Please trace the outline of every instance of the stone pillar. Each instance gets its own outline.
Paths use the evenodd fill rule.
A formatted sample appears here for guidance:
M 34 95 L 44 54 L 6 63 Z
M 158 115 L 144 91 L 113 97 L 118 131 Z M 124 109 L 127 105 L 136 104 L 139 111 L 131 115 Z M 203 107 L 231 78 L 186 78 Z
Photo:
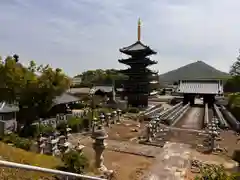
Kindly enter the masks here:
M 106 126 L 109 127 L 110 127 L 111 113 L 106 113 L 105 116 L 106 122 Z
M 121 115 L 121 110 L 119 109 L 117 109 L 117 121 L 120 122 L 122 121 L 120 119 Z
M 118 112 L 114 111 L 112 113 L 112 120 L 113 124 L 116 124 L 117 113 Z
M 104 166 L 103 161 L 104 163 L 103 152 L 106 147 L 106 143 L 104 142 L 105 140 L 108 136 L 104 129 L 102 128 L 103 129 L 99 129 L 95 131 L 92 135 L 92 139 L 94 139 L 95 140 L 93 144 L 93 148 L 95 152 L 95 167 L 101 171 L 105 171 L 108 169 Z

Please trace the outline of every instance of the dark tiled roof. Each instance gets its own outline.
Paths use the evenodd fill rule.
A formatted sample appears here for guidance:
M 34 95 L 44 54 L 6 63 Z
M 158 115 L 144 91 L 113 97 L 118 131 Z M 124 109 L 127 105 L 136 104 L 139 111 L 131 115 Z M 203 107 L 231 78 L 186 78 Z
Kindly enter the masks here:
M 147 50 L 145 49 L 151 50 L 154 54 L 155 52 L 149 48 L 149 46 L 144 45 L 142 42 L 138 41 L 137 42 L 127 47 L 121 48 L 120 50 L 121 52 L 130 51 Z
M 19 107 L 15 105 L 9 104 L 5 102 L 0 102 L 0 113 L 16 112 L 20 111 L 19 110 Z
M 54 101 L 56 105 L 61 104 L 65 104 L 73 102 L 80 101 L 80 98 L 73 96 L 67 93 L 63 93 L 61 96 L 57 96 Z

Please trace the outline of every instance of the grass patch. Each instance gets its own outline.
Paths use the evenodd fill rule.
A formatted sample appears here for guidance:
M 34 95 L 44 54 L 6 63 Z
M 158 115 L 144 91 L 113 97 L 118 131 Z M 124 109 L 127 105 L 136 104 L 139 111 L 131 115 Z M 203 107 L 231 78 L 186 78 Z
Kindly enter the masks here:
M 62 164 L 61 160 L 52 156 L 43 155 L 30 152 L 10 146 L 4 143 L 0 142 L 0 159 L 9 161 L 19 163 L 36 166 L 47 168 L 51 168 L 52 169 L 57 167 L 58 166 L 62 165 Z M 3 180 L 33 180 L 41 179 L 48 180 L 52 180 L 54 179 L 53 175 L 50 174 L 27 171 L 19 169 L 4 168 L 0 168 L 0 179 Z

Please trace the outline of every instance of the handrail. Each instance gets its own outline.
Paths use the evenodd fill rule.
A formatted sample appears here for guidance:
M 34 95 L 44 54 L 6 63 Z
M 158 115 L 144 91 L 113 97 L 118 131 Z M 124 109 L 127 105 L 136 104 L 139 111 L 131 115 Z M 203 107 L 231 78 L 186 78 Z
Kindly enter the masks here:
M 36 171 L 46 173 L 58 175 L 61 175 L 67 177 L 71 177 L 82 178 L 86 180 L 108 180 L 106 179 L 105 179 L 97 177 L 85 175 L 73 173 L 57 170 L 52 169 L 44 168 L 41 167 L 28 165 L 22 164 L 6 161 L 0 160 L 0 166 L 4 166 L 10 168 L 17 168 L 32 171 Z

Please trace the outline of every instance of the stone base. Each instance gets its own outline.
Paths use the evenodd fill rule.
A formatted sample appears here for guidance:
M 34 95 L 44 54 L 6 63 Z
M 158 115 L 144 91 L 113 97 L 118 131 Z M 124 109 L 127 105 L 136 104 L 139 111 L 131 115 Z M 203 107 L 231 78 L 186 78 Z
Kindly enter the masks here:
M 113 170 L 109 170 L 104 166 L 100 167 L 102 168 L 98 168 L 98 173 L 99 171 L 101 175 L 100 178 L 108 179 L 112 179 L 112 178 L 114 175 L 114 171 Z

